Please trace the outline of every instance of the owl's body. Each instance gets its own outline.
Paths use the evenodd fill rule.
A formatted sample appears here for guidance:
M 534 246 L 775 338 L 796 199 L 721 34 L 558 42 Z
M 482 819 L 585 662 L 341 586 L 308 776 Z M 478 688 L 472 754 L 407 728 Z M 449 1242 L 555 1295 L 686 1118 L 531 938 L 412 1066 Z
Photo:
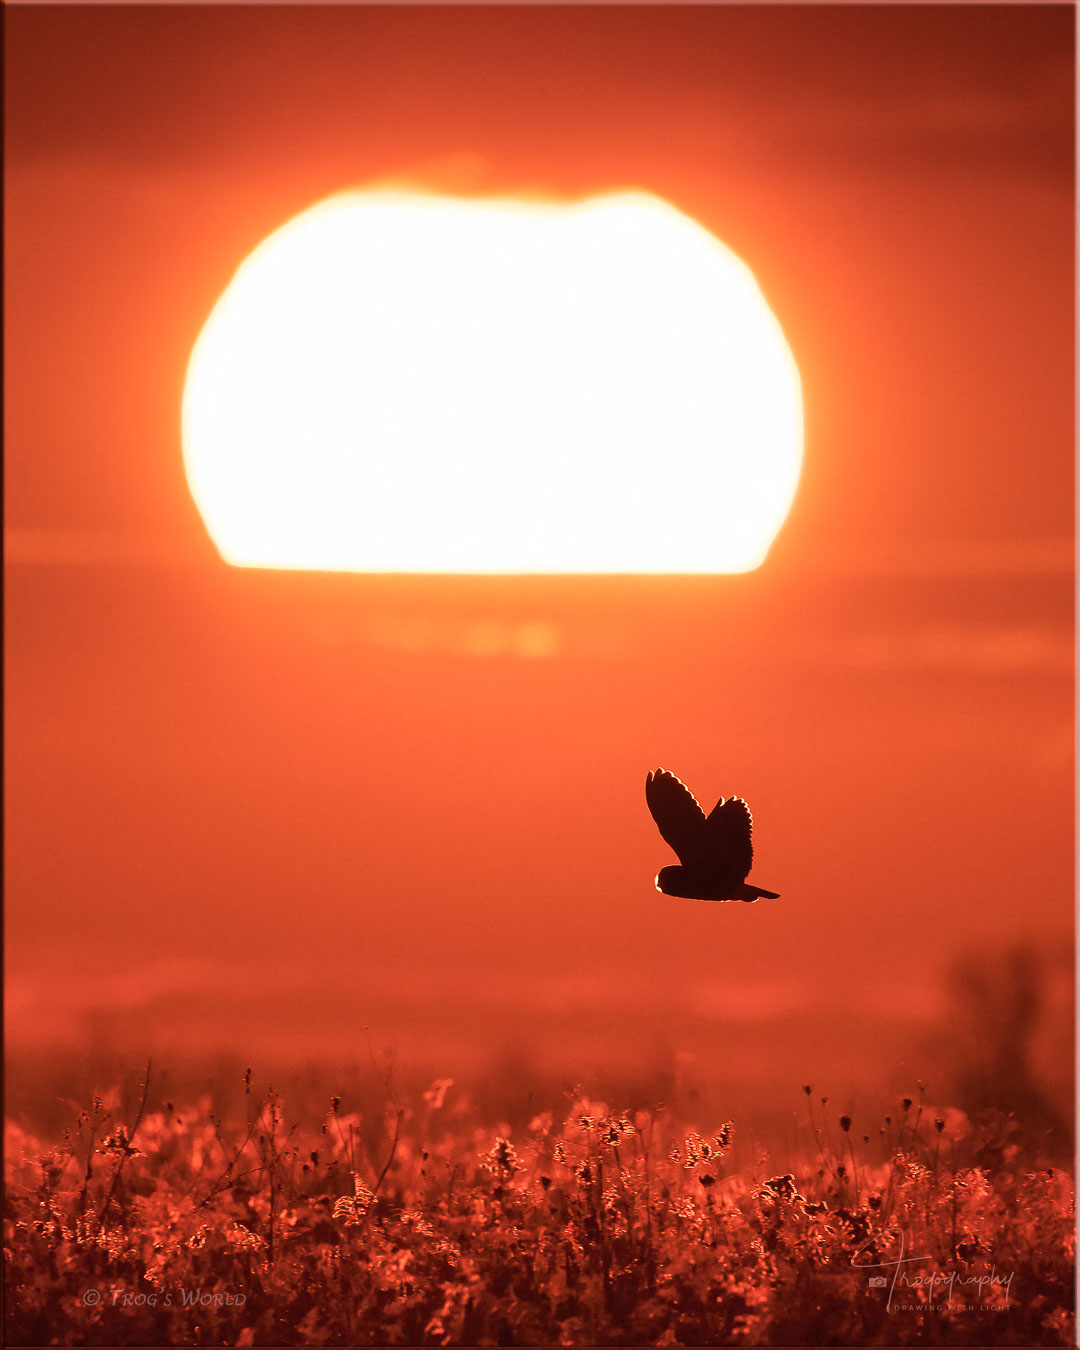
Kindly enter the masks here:
M 654 880 L 658 890 L 667 895 L 715 902 L 736 901 L 752 902 L 760 898 L 779 898 L 778 894 L 746 883 L 752 863 L 752 817 L 746 802 L 739 797 L 721 798 L 707 817 L 692 793 L 674 774 L 660 768 L 647 776 L 646 801 L 662 836 L 678 855 L 681 864 L 662 867 Z
M 673 897 L 699 899 L 709 901 L 735 901 L 753 902 L 760 898 L 779 898 L 779 894 L 752 886 L 742 880 L 732 881 L 727 871 L 722 869 L 692 868 L 676 865 L 662 867 L 655 878 L 656 888 L 662 893 Z

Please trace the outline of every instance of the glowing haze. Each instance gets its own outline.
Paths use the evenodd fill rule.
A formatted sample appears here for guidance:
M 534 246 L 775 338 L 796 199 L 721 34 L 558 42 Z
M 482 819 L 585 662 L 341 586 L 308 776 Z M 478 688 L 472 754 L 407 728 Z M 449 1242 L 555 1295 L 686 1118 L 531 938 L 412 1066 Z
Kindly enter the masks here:
M 799 375 L 787 344 L 749 269 L 710 233 L 664 201 L 643 193 L 619 193 L 571 204 L 454 199 L 417 193 L 370 191 L 334 196 L 287 223 L 250 254 L 216 305 L 193 350 L 184 392 L 183 439 L 188 480 L 211 536 L 227 561 L 246 566 L 382 572 L 730 572 L 761 563 L 793 500 L 803 449 Z

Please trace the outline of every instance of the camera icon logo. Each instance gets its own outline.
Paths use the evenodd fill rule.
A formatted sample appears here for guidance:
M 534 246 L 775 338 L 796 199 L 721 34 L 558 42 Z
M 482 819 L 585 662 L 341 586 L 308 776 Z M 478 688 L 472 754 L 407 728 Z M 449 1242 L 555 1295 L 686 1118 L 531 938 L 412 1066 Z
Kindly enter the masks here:
M 874 1277 L 869 1277 L 868 1284 L 870 1288 L 886 1288 L 888 1284 L 887 1278 L 880 1276 L 876 1276 Z

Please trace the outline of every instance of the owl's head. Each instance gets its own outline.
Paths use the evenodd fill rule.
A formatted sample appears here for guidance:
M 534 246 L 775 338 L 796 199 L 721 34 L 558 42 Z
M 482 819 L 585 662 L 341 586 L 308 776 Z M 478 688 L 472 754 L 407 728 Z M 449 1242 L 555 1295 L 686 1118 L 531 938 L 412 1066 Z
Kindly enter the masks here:
M 660 869 L 655 878 L 655 885 L 658 890 L 668 894 L 677 893 L 675 889 L 678 885 L 684 871 L 683 867 L 676 865 L 670 865 Z

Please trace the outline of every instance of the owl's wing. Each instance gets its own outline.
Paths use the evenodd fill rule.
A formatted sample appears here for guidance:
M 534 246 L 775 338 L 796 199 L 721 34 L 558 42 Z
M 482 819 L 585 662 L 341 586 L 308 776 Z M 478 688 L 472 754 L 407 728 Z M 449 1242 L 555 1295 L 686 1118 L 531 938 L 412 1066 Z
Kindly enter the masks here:
M 730 797 L 719 801 L 707 818 L 707 827 L 712 851 L 718 862 L 730 867 L 740 880 L 745 878 L 751 868 L 753 859 L 752 838 L 752 816 L 746 801 L 738 797 Z
M 666 770 L 658 769 L 649 773 L 646 782 L 646 796 L 647 804 L 663 838 L 675 852 L 684 865 L 692 863 L 707 845 L 705 828 L 706 819 L 702 809 L 694 796 L 678 777 Z

